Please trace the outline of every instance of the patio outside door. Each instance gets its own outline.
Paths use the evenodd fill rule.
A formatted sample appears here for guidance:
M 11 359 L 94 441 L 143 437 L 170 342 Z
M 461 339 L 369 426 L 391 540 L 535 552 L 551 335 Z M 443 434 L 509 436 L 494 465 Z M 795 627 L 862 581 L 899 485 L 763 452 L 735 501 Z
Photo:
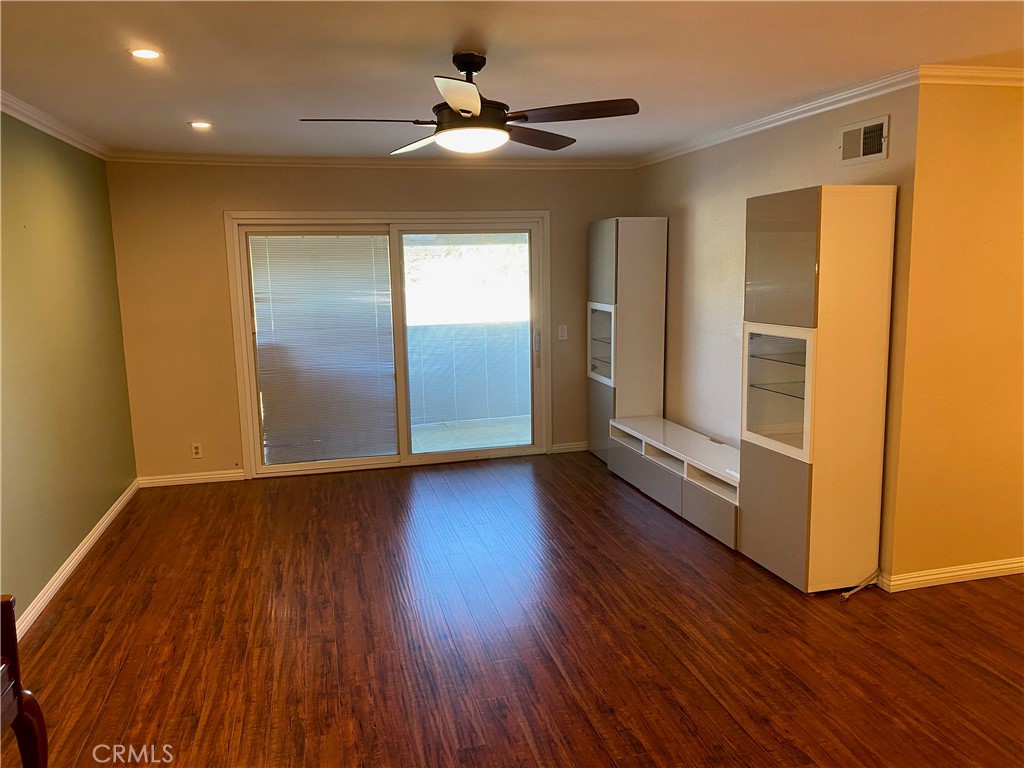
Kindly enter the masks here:
M 233 315 L 244 443 L 244 467 L 247 478 L 539 453 L 547 449 L 549 381 L 542 366 L 549 353 L 540 347 L 546 293 L 546 216 L 449 218 L 424 214 L 397 221 L 267 220 L 248 214 L 228 218 L 229 232 L 235 233 L 238 259 L 231 268 Z
M 512 232 L 432 233 L 403 233 L 401 238 L 405 311 L 405 333 L 411 454 L 424 454 L 528 446 L 534 443 L 533 350 L 531 312 L 531 247 L 529 231 Z

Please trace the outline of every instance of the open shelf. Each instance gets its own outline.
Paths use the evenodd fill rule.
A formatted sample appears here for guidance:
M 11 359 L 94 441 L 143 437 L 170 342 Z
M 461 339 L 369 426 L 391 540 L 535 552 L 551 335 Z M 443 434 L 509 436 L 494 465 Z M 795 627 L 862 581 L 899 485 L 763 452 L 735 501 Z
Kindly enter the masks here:
M 685 476 L 686 462 L 650 443 L 645 442 L 643 445 L 643 455 L 647 458 L 671 472 L 681 477 Z
M 615 441 L 637 453 L 643 453 L 643 441 L 638 437 L 611 425 L 609 435 L 610 439 Z
M 734 485 L 727 483 L 716 477 L 690 464 L 686 468 L 685 478 L 695 484 L 733 504 L 737 504 L 738 496 L 738 488 Z

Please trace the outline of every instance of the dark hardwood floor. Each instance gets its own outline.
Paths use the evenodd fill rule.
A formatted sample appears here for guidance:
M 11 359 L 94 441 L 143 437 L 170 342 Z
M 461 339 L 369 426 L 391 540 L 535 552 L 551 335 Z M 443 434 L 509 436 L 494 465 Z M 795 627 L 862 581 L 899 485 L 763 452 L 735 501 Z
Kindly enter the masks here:
M 25 682 L 38 695 L 49 724 L 51 766 L 113 764 L 115 744 L 164 760 L 168 744 L 175 767 L 368 766 L 431 768 L 450 766 L 629 766 L 1020 766 L 1024 761 L 1024 577 L 995 578 L 888 595 L 872 587 L 841 604 L 836 593 L 806 596 L 682 522 L 613 476 L 588 453 L 524 459 L 140 490 L 33 626 L 21 644 Z M 18 765 L 12 740 L 4 734 L 3 765 Z

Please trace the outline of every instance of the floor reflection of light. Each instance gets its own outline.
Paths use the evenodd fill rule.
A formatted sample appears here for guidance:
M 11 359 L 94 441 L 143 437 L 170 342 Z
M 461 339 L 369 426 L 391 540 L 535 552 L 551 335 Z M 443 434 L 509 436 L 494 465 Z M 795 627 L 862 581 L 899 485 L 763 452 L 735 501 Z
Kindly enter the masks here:
M 404 569 L 411 576 L 409 588 L 417 600 L 435 596 L 429 586 L 431 575 L 463 573 L 463 565 L 470 564 L 500 614 L 503 606 L 521 611 L 521 605 L 540 601 L 545 596 L 553 555 L 549 549 L 548 526 L 530 466 L 511 460 L 448 465 L 443 469 L 434 468 L 411 472 L 407 514 L 401 527 L 401 555 Z M 471 589 L 471 585 L 459 584 L 464 591 Z

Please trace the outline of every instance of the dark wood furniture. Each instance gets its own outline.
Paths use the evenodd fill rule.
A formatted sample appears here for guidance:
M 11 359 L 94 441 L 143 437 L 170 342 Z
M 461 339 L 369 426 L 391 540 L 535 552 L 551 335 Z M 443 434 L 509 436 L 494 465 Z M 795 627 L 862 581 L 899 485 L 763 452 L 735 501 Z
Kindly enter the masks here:
M 14 610 L 15 601 L 12 595 L 3 595 L 0 607 L 0 707 L 3 728 L 10 726 L 15 733 L 22 762 L 23 768 L 46 768 L 48 761 L 47 739 L 45 723 L 41 709 L 35 697 L 22 686 Z

